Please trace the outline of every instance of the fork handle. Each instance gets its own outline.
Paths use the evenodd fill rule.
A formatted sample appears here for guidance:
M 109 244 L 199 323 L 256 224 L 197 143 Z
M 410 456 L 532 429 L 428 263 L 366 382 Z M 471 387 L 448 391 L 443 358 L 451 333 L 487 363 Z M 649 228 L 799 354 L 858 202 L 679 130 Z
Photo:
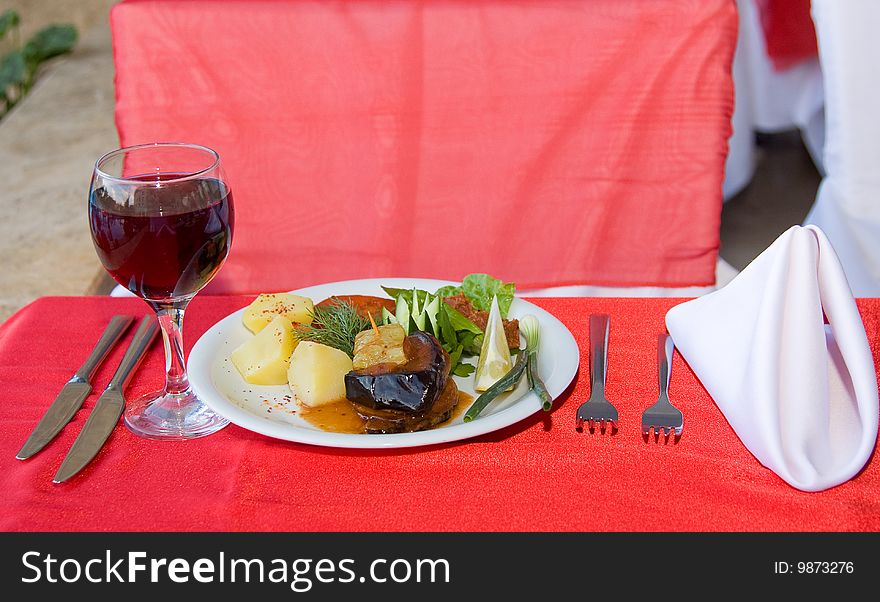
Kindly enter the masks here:
M 591 397 L 595 397 L 598 391 L 604 395 L 607 366 L 607 354 L 610 323 L 610 317 L 605 314 L 592 314 L 590 319 L 591 363 Z
M 660 395 L 668 394 L 668 390 L 671 374 L 671 366 L 674 350 L 674 343 L 671 337 L 665 333 L 658 336 L 658 358 Z

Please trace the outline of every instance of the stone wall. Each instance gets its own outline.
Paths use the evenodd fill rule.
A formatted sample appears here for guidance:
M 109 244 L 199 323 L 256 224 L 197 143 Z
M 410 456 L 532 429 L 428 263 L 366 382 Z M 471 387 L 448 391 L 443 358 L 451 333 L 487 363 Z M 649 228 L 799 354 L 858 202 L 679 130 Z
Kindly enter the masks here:
M 95 159 L 118 145 L 114 122 L 113 65 L 107 14 L 112 1 L 104 0 L 8 0 L 0 4 L 0 11 L 11 4 L 22 16 L 23 36 L 50 23 L 72 22 L 79 28 L 80 38 L 72 54 L 50 60 L 41 71 L 31 92 L 0 121 L 0 322 L 20 307 L 40 296 L 106 293 L 112 284 L 99 263 L 90 238 L 86 212 L 89 180 Z

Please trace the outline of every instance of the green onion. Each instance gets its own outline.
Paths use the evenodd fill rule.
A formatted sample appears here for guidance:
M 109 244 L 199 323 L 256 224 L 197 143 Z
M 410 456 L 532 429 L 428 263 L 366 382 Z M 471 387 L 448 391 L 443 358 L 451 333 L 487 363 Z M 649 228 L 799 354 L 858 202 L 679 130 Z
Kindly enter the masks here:
M 534 392 L 541 402 L 544 411 L 549 411 L 552 407 L 553 400 L 546 388 L 543 382 L 537 374 L 537 356 L 540 339 L 540 326 L 536 317 L 532 315 L 527 315 L 522 318 L 519 323 L 520 329 L 526 341 L 526 347 L 525 351 L 528 356 L 527 375 L 530 390 Z
M 540 330 L 537 318 L 530 314 L 519 320 L 519 329 L 526 341 L 526 346 L 525 351 L 529 353 L 536 353 L 540 342 Z
M 541 402 L 544 411 L 551 411 L 553 400 L 546 388 L 542 380 L 537 375 L 537 353 L 530 353 L 528 357 L 527 373 L 530 389 L 534 392 Z
M 463 421 L 467 423 L 476 418 L 483 409 L 500 394 L 517 383 L 520 379 L 527 365 L 527 358 L 529 354 L 518 354 L 518 358 L 512 369 L 503 376 L 478 397 L 464 415 Z

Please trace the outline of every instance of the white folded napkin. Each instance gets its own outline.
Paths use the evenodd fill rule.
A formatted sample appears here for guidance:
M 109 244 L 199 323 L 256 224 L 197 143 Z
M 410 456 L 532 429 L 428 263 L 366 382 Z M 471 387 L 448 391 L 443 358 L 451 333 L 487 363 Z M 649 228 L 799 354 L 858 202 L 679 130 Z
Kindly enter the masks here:
M 814 226 L 794 226 L 783 234 L 723 289 L 672 308 L 665 318 L 672 339 L 747 448 L 765 465 L 794 487 L 806 491 L 820 491 L 850 480 L 866 463 L 875 446 L 878 429 L 878 392 L 875 368 L 863 324 L 836 253 L 822 231 Z

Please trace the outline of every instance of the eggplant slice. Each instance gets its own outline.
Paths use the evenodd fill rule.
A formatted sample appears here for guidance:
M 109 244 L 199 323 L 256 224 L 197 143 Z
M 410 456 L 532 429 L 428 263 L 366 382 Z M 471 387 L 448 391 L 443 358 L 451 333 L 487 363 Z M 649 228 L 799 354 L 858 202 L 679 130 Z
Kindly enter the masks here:
M 433 336 L 425 332 L 417 332 L 404 338 L 404 351 L 407 361 L 400 365 L 381 363 L 350 372 L 345 377 L 346 397 L 355 404 L 375 410 L 388 410 L 415 413 L 427 413 L 439 397 L 449 379 L 450 359 L 448 354 Z
M 425 412 L 415 412 L 392 410 L 378 410 L 353 403 L 354 408 L 364 421 L 364 431 L 369 434 L 384 434 L 414 432 L 430 429 L 450 419 L 459 399 L 459 392 L 454 380 L 450 378 L 446 382 L 440 396 L 429 410 Z

